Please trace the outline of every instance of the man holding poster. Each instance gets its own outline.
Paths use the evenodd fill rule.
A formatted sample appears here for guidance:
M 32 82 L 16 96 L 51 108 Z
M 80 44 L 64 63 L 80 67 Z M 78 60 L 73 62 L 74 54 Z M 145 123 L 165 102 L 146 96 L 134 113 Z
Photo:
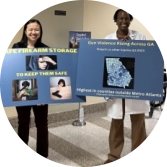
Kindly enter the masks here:
M 140 100 L 122 99 L 108 98 L 107 102 L 107 106 L 108 116 L 112 118 L 109 140 L 110 153 L 108 154 L 108 158 L 105 162 L 105 164 L 108 163 L 112 162 L 119 159 L 124 145 L 124 119 L 125 113 L 126 113 L 130 114 L 132 130 L 131 141 L 132 139 L 132 144 L 131 151 L 132 151 L 138 147 L 146 138 L 145 119 L 145 113 L 150 111 L 149 110 L 149 101 Z M 126 12 L 121 9 L 120 9 L 115 12 L 114 17 L 113 16 L 114 21 L 118 27 L 117 31 L 105 37 L 105 39 L 109 39 L 122 40 L 124 41 L 129 40 L 146 40 L 146 37 L 142 34 L 136 31 L 130 30 L 128 29 L 132 20 L 133 20 L 133 16 L 130 14 Z

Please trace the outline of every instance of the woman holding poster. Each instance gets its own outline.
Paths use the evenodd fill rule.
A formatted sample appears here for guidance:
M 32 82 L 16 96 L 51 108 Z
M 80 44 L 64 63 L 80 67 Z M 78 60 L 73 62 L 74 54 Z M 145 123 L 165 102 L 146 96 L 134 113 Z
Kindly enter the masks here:
M 124 119 L 125 113 L 131 114 L 130 115 L 132 130 L 131 138 L 132 142 L 131 151 L 132 151 L 138 147 L 146 138 L 145 119 L 145 114 L 147 111 L 148 113 L 150 108 L 149 101 L 140 100 L 122 99 L 114 99 L 108 98 L 107 102 L 107 106 L 108 116 L 112 118 L 109 140 L 110 153 L 108 154 L 108 158 L 105 162 L 105 164 L 115 161 L 119 159 L 124 145 Z M 146 37 L 142 34 L 136 31 L 130 30 L 129 29 L 130 24 L 133 19 L 133 16 L 121 9 L 120 9 L 115 12 L 113 19 L 114 19 L 118 28 L 116 32 L 108 35 L 104 38 L 106 39 L 125 40 L 123 41 L 130 40 L 146 40 Z
M 34 113 L 35 121 L 37 129 L 37 145 L 36 150 L 37 148 L 37 153 L 44 157 L 48 157 L 48 106 L 49 105 L 45 104 L 44 105 L 24 106 L 17 106 L 16 108 L 18 115 L 18 134 L 21 139 L 27 144 L 28 144 L 29 136 L 30 113 L 32 107 Z M 22 38 L 20 42 L 14 44 L 12 48 L 32 48 L 41 47 L 39 48 L 45 47 L 49 47 L 41 42 L 42 38 L 42 28 L 41 24 L 38 20 L 32 19 L 27 22 L 24 26 Z

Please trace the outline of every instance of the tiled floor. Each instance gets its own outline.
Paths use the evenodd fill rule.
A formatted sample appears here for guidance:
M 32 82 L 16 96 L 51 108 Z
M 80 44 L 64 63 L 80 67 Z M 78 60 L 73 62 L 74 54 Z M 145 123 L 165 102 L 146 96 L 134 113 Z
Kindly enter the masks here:
M 107 159 L 107 155 L 109 151 L 108 140 L 109 131 L 111 119 L 106 116 L 106 111 L 101 111 L 85 115 L 86 126 L 82 126 L 80 127 L 71 125 L 74 120 L 71 120 L 49 124 L 49 155 L 48 159 L 65 165 L 72 166 L 80 166 L 85 167 L 102 165 L 105 160 Z M 122 157 L 130 153 L 131 145 L 131 138 L 130 140 L 131 132 L 130 117 L 126 114 L 125 121 L 125 144 L 122 153 Z M 150 118 L 146 114 L 146 124 L 147 136 L 151 133 L 158 121 L 161 115 L 161 111 L 156 110 L 152 118 Z M 36 146 L 36 127 L 30 129 L 30 136 L 29 145 L 34 151 Z

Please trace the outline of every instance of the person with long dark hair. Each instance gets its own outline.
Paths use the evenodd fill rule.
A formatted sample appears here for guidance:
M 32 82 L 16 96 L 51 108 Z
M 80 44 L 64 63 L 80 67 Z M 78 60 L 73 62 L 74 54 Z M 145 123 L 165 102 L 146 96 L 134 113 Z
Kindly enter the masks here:
M 18 134 L 21 139 L 28 145 L 29 135 L 30 113 L 31 108 L 33 109 L 37 131 L 37 145 L 36 147 L 37 153 L 44 157 L 48 157 L 48 104 L 43 104 L 45 105 L 22 106 L 16 106 L 16 108 L 18 116 Z M 34 19 L 30 19 L 24 26 L 22 38 L 20 42 L 14 44 L 12 48 L 36 48 L 41 47 L 39 48 L 45 47 L 49 47 L 43 43 L 42 42 L 42 35 L 43 33 L 41 24 L 38 20 Z
M 57 63 L 51 58 L 49 56 L 45 55 L 41 55 L 37 56 L 36 55 L 34 56 L 30 56 L 29 65 L 28 63 L 27 69 L 28 71 L 33 70 L 31 71 L 36 70 L 48 70 L 56 68 Z
M 109 138 L 109 143 L 110 153 L 108 154 L 108 158 L 104 163 L 106 164 L 117 160 L 120 158 L 121 154 L 124 144 L 124 121 L 125 113 L 130 115 L 132 130 L 131 138 L 132 142 L 131 151 L 132 151 L 138 147 L 146 138 L 145 119 L 145 113 L 149 112 L 149 106 L 150 108 L 149 101 L 142 100 L 120 99 L 105 98 L 107 99 L 107 107 L 108 115 L 111 119 L 112 118 L 110 131 Z M 133 19 L 133 16 L 125 11 L 121 9 L 118 9 L 115 13 L 113 19 L 116 24 L 118 27 L 117 31 L 105 37 L 105 39 L 124 40 L 122 41 L 131 40 L 146 40 L 146 37 L 141 33 L 137 31 L 129 29 L 130 24 Z

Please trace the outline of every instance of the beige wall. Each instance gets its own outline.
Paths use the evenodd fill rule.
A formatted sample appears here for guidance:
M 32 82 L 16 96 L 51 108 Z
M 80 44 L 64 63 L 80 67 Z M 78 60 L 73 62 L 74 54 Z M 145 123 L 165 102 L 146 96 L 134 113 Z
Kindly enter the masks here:
M 44 35 L 43 37 L 43 41 L 51 47 L 68 47 L 68 43 L 69 33 L 70 30 L 83 30 L 83 1 L 75 1 L 73 2 L 69 2 L 60 4 L 52 7 L 43 11 L 34 17 L 35 18 L 40 20 L 43 26 Z M 54 15 L 54 11 L 57 10 L 62 10 L 66 11 L 66 16 L 58 16 Z
M 22 37 L 23 31 L 23 29 L 24 25 L 20 28 L 19 26 L 18 29 L 19 29 L 14 35 L 13 33 L 14 37 L 12 37 L 12 39 L 8 44 L 8 48 L 12 48 L 13 44 L 20 41 Z M 25 22 L 26 23 L 29 19 L 28 20 L 24 20 Z M 29 18 L 31 19 L 34 17 Z
M 107 35 L 115 31 L 116 31 L 117 27 L 114 22 L 113 19 L 114 12 L 117 10 L 117 7 L 105 3 L 93 1 L 82 0 L 80 1 L 73 1 L 59 4 L 46 9 L 35 16 L 33 18 L 39 19 L 42 24 L 44 33 L 43 36 L 43 42 L 50 46 L 51 47 L 68 47 L 68 38 L 69 32 L 70 30 L 83 31 L 81 30 L 87 31 L 91 31 L 92 35 L 92 38 L 103 38 Z M 149 32 L 135 17 L 131 24 L 130 29 L 133 29 L 139 31 L 144 34 L 146 35 L 147 39 L 153 40 L 153 38 Z M 9 47 L 10 47 L 16 42 L 20 41 L 22 34 L 23 29 L 21 28 L 16 35 L 12 41 Z M 67 14 L 66 16 L 58 16 L 54 15 L 54 10 L 64 10 L 68 13 Z
M 71 1 L 73 2 L 68 2 L 59 4 L 46 9 L 35 16 L 33 18 L 40 20 L 43 30 L 43 39 L 42 41 L 46 44 L 51 47 L 68 47 L 68 39 L 69 31 L 72 30 L 77 30 L 82 31 L 83 29 L 83 5 L 84 1 Z M 20 41 L 22 34 L 22 29 L 23 31 L 22 27 L 21 29 L 16 35 L 12 41 L 9 47 L 12 47 L 13 43 Z M 54 14 L 55 9 L 56 10 L 62 10 L 66 11 L 66 16 L 58 16 Z
M 84 25 L 83 29 L 86 30 L 90 30 L 92 33 L 92 38 L 103 38 L 107 35 L 111 33 L 116 31 L 117 27 L 114 21 L 113 20 L 113 16 L 115 12 L 118 8 L 109 4 L 104 3 L 100 2 L 89 1 L 85 1 L 84 4 Z M 153 40 L 153 38 L 151 34 L 149 32 L 135 17 L 131 24 L 130 29 L 136 30 L 139 31 L 144 34 L 149 40 Z
M 9 48 L 12 48 L 13 44 L 21 40 L 22 35 L 23 31 L 23 27 L 22 26 L 18 32 L 17 31 L 15 36 L 16 37 L 14 37 L 9 45 Z
M 86 31 L 91 31 L 91 36 L 96 39 L 101 38 L 103 39 L 105 36 L 116 31 L 117 27 L 114 21 L 113 20 L 113 16 L 115 12 L 118 8 L 109 4 L 104 3 L 100 2 L 90 1 L 85 0 L 84 3 L 84 7 L 83 26 L 83 30 Z M 146 36 L 147 40 L 154 40 L 153 36 L 150 33 L 137 19 L 133 16 L 134 18 L 132 22 L 131 21 L 130 29 L 138 31 L 142 33 Z M 165 68 L 166 68 L 165 64 L 164 67 Z M 131 14 L 133 15 L 133 13 Z

